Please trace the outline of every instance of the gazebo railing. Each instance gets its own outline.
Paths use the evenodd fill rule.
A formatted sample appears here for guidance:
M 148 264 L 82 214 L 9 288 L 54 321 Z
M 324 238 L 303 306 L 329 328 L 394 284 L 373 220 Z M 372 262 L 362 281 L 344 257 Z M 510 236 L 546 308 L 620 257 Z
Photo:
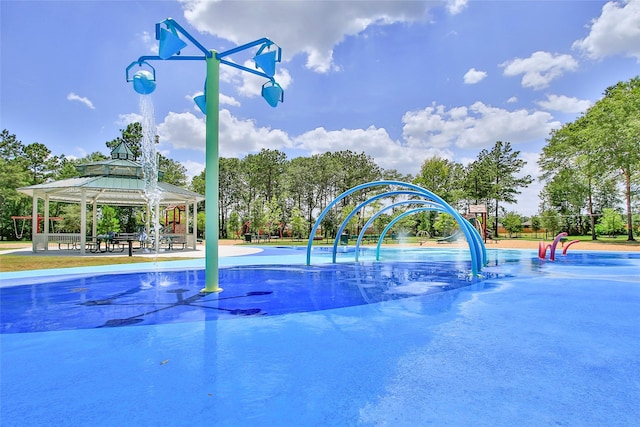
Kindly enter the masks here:
M 81 234 L 79 233 L 38 233 L 33 236 L 33 241 L 35 246 L 35 250 L 48 250 L 50 244 L 57 244 L 59 249 L 79 249 Z
M 56 249 L 80 249 L 81 233 L 39 233 L 33 236 L 33 240 L 36 251 L 44 250 L 48 250 L 50 245 L 54 245 Z M 161 234 L 160 249 L 165 250 L 180 250 L 190 248 L 195 248 L 195 237 L 191 234 Z M 147 249 L 153 249 L 152 237 L 147 240 Z M 88 236 L 86 241 L 91 242 L 96 240 Z

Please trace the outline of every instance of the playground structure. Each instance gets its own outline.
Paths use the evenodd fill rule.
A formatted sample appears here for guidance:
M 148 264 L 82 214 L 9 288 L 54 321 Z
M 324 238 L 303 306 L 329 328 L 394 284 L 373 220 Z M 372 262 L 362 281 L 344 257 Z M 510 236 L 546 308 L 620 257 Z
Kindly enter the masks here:
M 550 255 L 549 259 L 554 262 L 556 249 L 558 244 L 561 243 L 563 248 L 562 255 L 566 255 L 568 248 L 572 245 L 581 241 L 577 240 L 574 240 L 564 245 L 564 241 L 568 235 L 565 231 L 557 235 L 552 243 L 548 244 L 543 241 L 539 242 L 538 257 L 541 259 L 546 259 L 546 253 L 550 248 Z
M 343 193 L 330 203 L 319 215 L 310 233 L 307 248 L 307 265 L 310 265 L 312 243 L 315 235 L 323 219 L 336 204 L 346 197 L 358 191 L 369 188 L 379 186 L 404 187 L 408 189 L 390 191 L 373 196 L 356 206 L 345 218 L 339 228 L 334 241 L 331 261 L 336 262 L 337 250 L 340 238 L 351 219 L 367 206 L 380 199 L 401 196 L 405 196 L 409 199 L 387 205 L 372 215 L 359 232 L 355 247 L 355 261 L 358 262 L 359 248 L 368 227 L 372 225 L 376 218 L 388 210 L 404 205 L 409 205 L 411 208 L 397 216 L 387 225 L 379 236 L 376 248 L 376 261 L 380 260 L 380 249 L 385 236 L 395 223 L 406 216 L 425 211 L 435 211 L 447 213 L 453 217 L 468 242 L 471 258 L 472 275 L 477 275 L 486 264 L 487 256 L 485 247 L 481 237 L 475 227 L 442 199 L 430 191 L 414 184 L 397 181 L 374 181 L 357 186 Z
M 165 222 L 164 223 L 164 230 L 166 233 L 177 234 L 187 234 L 187 224 L 184 217 L 186 210 L 186 205 L 174 205 L 168 207 L 164 209 Z
M 463 216 L 473 225 L 482 238 L 483 242 L 486 243 L 487 239 L 493 240 L 493 236 L 490 230 L 487 229 L 487 209 L 486 205 L 470 205 L 467 214 Z M 436 242 L 441 243 L 449 243 L 454 242 L 464 237 L 463 233 L 460 229 L 456 229 L 451 235 L 439 238 Z M 424 241 L 420 241 L 421 246 Z

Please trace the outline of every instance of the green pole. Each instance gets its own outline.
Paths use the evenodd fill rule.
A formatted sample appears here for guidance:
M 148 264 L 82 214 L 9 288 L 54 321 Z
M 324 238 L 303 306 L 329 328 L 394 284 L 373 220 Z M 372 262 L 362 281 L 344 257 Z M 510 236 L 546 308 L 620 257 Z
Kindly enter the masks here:
M 205 93 L 206 105 L 206 145 L 205 182 L 206 186 L 205 193 L 205 213 L 206 217 L 205 226 L 205 273 L 206 287 L 200 292 L 220 292 L 224 289 L 219 287 L 218 245 L 219 223 L 218 209 L 219 203 L 219 83 L 219 69 L 220 61 L 216 57 L 216 52 L 212 50 L 212 57 L 206 58 L 207 70 Z

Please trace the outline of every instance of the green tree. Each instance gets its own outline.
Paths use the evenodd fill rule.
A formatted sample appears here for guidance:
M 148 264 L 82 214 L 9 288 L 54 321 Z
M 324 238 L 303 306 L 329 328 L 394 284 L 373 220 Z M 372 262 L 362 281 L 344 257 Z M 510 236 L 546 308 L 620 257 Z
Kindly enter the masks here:
M 227 222 L 231 213 L 235 210 L 238 216 L 238 221 L 242 220 L 239 210 L 241 205 L 242 195 L 244 191 L 243 182 L 241 178 L 241 163 L 239 159 L 233 158 L 220 158 L 219 165 L 219 209 L 221 234 L 224 239 L 230 237 L 227 233 L 228 227 Z M 205 188 L 204 181 L 205 177 L 204 172 L 201 175 L 202 185 L 200 194 L 205 194 Z M 238 231 L 238 226 L 232 236 Z M 248 209 L 245 215 L 248 218 Z
M 161 181 L 181 187 L 187 187 L 187 170 L 182 164 L 164 156 L 159 153 L 158 160 L 158 169 L 163 172 Z
M 541 214 L 541 225 L 545 228 L 546 232 L 551 232 L 551 236 L 555 236 L 557 231 L 559 230 L 560 224 L 560 217 L 557 211 L 552 209 L 547 209 L 549 210 L 544 210 Z
M 286 154 L 278 150 L 263 149 L 257 154 L 249 154 L 243 161 L 248 171 L 250 185 L 255 192 L 262 197 L 262 201 L 268 201 L 275 195 L 281 184 L 281 179 L 285 169 L 286 161 Z
M 59 167 L 55 174 L 54 179 L 56 180 L 60 180 L 77 177 L 80 175 L 76 167 L 78 163 L 77 161 L 67 159 L 65 156 L 60 156 L 60 162 Z
M 590 124 L 590 130 L 592 137 L 589 142 L 594 145 L 598 160 L 619 173 L 623 185 L 626 208 L 628 240 L 634 241 L 632 215 L 633 181 L 640 167 L 640 77 L 635 77 L 626 82 L 620 82 L 606 89 L 604 93 L 604 97 L 600 100 L 587 111 L 586 116 Z
M 510 239 L 515 234 L 519 233 L 523 230 L 522 217 L 515 212 L 511 211 L 506 214 L 502 219 L 502 224 L 508 233 Z
M 437 157 L 431 157 L 423 162 L 420 172 L 414 179 L 414 183 L 434 193 L 454 207 L 463 196 L 462 189 L 464 185 L 465 172 L 464 168 L 461 164 Z
M 620 214 L 611 208 L 604 208 L 602 217 L 598 221 L 598 223 L 596 227 L 599 234 L 611 236 L 613 237 L 623 230 L 624 230 L 624 222 Z
M 534 232 L 535 234 L 535 238 L 538 238 L 537 234 L 542 228 L 541 218 L 538 216 L 532 216 L 530 220 L 531 224 L 531 228 Z
M 188 188 L 192 191 L 205 196 L 206 185 L 205 178 L 205 171 L 202 171 L 201 173 L 193 177 L 190 183 Z M 203 201 L 197 204 L 197 210 L 202 212 L 205 208 L 205 202 Z M 219 188 L 223 188 L 222 184 Z M 219 162 L 222 163 L 222 160 Z
M 466 191 L 465 195 L 470 204 L 476 205 L 483 204 L 488 205 L 491 197 L 492 181 L 491 177 L 486 170 L 487 166 L 486 162 L 481 162 L 479 159 L 466 166 L 465 174 L 464 187 Z
M 261 234 L 266 233 L 265 227 L 267 224 L 267 213 L 263 201 L 256 200 L 251 203 L 250 210 L 250 214 L 251 230 L 255 233 Z
M 120 231 L 120 223 L 117 217 L 116 210 L 110 206 L 105 205 L 100 208 L 100 215 L 99 219 L 97 223 L 97 232 L 100 234 L 105 234 L 109 232 L 116 232 L 116 233 Z
M 52 156 L 51 150 L 50 150 L 43 144 L 36 142 L 25 146 L 23 151 L 26 161 L 26 165 L 32 175 L 31 180 L 33 184 L 38 184 L 43 182 L 48 178 L 53 176 L 59 165 L 59 158 L 56 156 Z
M 279 234 L 282 228 L 281 226 L 283 213 L 278 201 L 276 197 L 272 197 L 266 205 L 266 211 L 265 216 L 267 232 L 270 236 L 271 235 L 276 232 Z
M 203 238 L 205 235 L 206 215 L 204 211 L 202 211 L 197 213 L 197 231 L 199 238 Z
M 464 167 L 460 164 L 438 157 L 431 157 L 424 161 L 418 174 L 414 179 L 413 183 L 422 187 L 432 192 L 443 199 L 454 207 L 464 194 L 462 187 L 464 184 Z M 426 230 L 433 235 L 437 215 L 437 211 L 429 211 L 425 214 L 428 218 L 428 223 L 432 227 Z
M 305 216 L 309 228 L 306 232 L 310 232 L 313 213 L 319 206 L 321 202 L 321 196 L 322 190 L 319 184 L 321 174 L 320 171 L 321 157 L 317 155 L 310 157 L 298 157 L 291 160 L 288 164 L 286 170 L 286 177 L 284 181 L 285 192 L 290 196 L 293 209 L 297 209 L 301 215 Z
M 16 190 L 18 188 L 31 185 L 32 177 L 27 168 L 27 163 L 23 153 L 24 145 L 17 138 L 14 134 L 10 134 L 8 130 L 4 129 L 0 135 L 0 239 L 5 240 L 13 239 L 17 238 L 16 234 L 20 234 L 21 226 L 17 233 L 13 227 L 17 225 L 11 218 L 11 216 L 23 216 L 30 215 L 30 199 Z M 30 230 L 29 224 L 27 224 L 28 229 Z
M 360 216 L 356 213 L 349 221 L 344 231 L 348 234 L 353 235 L 357 234 L 359 232 L 360 222 Z M 355 205 L 352 204 L 345 206 L 341 209 L 339 217 L 339 225 L 343 224 L 347 217 L 354 209 Z
M 492 184 L 489 194 L 489 198 L 493 201 L 494 225 L 495 236 L 498 237 L 498 228 L 499 206 L 500 202 L 513 203 L 517 202 L 515 196 L 520 193 L 519 188 L 526 187 L 533 181 L 530 175 L 518 177 L 519 173 L 527 162 L 519 158 L 520 151 L 513 151 L 509 142 L 497 141 L 490 152 L 483 148 L 478 157 L 478 172 L 484 173 L 488 177 Z
M 329 154 L 330 160 L 328 172 L 333 174 L 332 187 L 336 190 L 331 198 L 335 198 L 338 195 L 356 186 L 367 182 L 379 180 L 382 175 L 381 169 L 375 162 L 373 158 L 363 152 L 358 154 L 348 150 L 344 150 Z M 363 190 L 345 198 L 340 202 L 341 206 L 354 205 L 363 201 L 367 198 L 367 194 L 373 190 Z
M 433 227 L 441 236 L 449 236 L 453 234 L 453 231 L 458 225 L 454 218 L 450 214 L 440 212 L 438 215 Z
M 241 223 L 239 215 L 237 212 L 231 212 L 227 224 L 227 232 L 226 234 L 227 238 L 234 238 L 240 237 L 241 227 Z
M 590 121 L 583 115 L 574 122 L 566 124 L 561 128 L 553 131 L 545 146 L 538 162 L 543 172 L 541 179 L 547 182 L 541 196 L 547 205 L 557 208 L 563 215 L 579 215 L 582 208 L 586 205 L 590 220 L 590 226 L 593 241 L 597 239 L 595 232 L 595 218 L 598 208 L 594 197 L 599 191 L 601 181 L 606 180 L 610 173 L 609 168 L 599 160 L 595 146 L 591 141 L 593 134 Z
M 292 237 L 297 239 L 303 237 L 306 229 L 305 219 L 302 213 L 298 207 L 294 207 L 292 210 L 291 219 L 291 227 Z

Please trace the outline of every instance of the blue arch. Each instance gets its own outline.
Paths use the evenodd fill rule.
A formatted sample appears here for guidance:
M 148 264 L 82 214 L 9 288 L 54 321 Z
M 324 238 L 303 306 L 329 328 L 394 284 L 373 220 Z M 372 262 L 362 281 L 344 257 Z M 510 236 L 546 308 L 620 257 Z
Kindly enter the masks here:
M 364 236 L 366 230 L 375 220 L 379 216 L 389 209 L 391 209 L 397 206 L 408 204 L 429 204 L 432 206 L 428 209 L 426 207 L 420 210 L 434 210 L 444 211 L 444 209 L 439 205 L 432 201 L 419 199 L 420 200 L 409 200 L 401 201 L 385 207 L 373 215 L 364 225 L 358 237 L 355 248 L 355 261 L 358 261 L 359 247 Z M 380 247 L 386 233 L 390 228 L 388 225 L 382 232 L 378 241 L 378 247 Z M 406 212 L 391 220 L 391 224 L 395 224 L 399 218 L 407 217 Z M 413 211 L 408 211 L 414 213 Z
M 334 206 L 341 200 L 354 192 L 367 188 L 376 186 L 387 185 L 406 187 L 411 189 L 425 197 L 434 201 L 443 208 L 443 212 L 450 214 L 458 223 L 465 236 L 469 245 L 472 264 L 472 273 L 477 274 L 485 264 L 486 256 L 484 245 L 477 232 L 472 232 L 469 227 L 465 226 L 466 220 L 440 197 L 430 191 L 411 183 L 388 180 L 383 180 L 362 184 L 345 191 L 325 207 L 318 217 L 311 231 L 307 247 L 307 256 L 306 263 L 310 266 L 311 251 L 313 239 L 322 220 L 330 210 Z M 355 209 L 349 215 L 345 221 L 348 222 L 359 209 Z M 360 205 L 366 206 L 369 200 Z M 341 226 L 342 231 L 345 228 Z
M 379 257 L 381 245 L 386 234 L 397 221 L 406 216 L 424 211 L 434 210 L 441 211 L 440 207 L 432 206 L 427 207 L 423 207 L 414 209 L 403 213 L 397 217 L 392 220 L 385 228 L 381 234 L 376 249 L 376 260 L 379 261 Z M 482 267 L 486 264 L 487 257 L 486 250 L 481 237 L 477 230 L 473 226 L 472 224 L 465 220 L 463 226 L 468 227 L 471 233 L 475 236 L 476 244 L 480 244 L 481 249 L 482 253 Z M 356 246 L 356 258 L 358 252 Z
M 353 209 L 350 213 L 343 221 L 336 234 L 333 246 L 332 262 L 336 262 L 337 247 L 338 247 L 340 237 L 347 226 L 349 222 L 360 210 L 376 200 L 396 195 L 413 195 L 419 197 L 424 195 L 414 191 L 404 190 L 399 190 L 380 194 L 372 197 L 361 203 Z

